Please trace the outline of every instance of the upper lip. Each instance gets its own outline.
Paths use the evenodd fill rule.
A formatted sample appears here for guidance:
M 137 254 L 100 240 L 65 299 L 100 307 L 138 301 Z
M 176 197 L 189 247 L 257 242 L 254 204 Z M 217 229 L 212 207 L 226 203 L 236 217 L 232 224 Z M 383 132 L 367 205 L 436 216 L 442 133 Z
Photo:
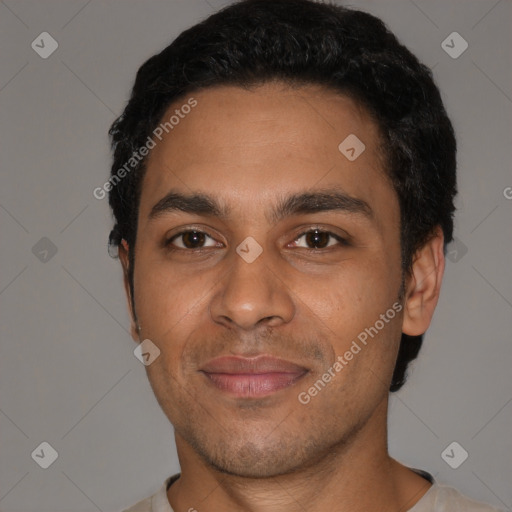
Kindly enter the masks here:
M 293 373 L 295 374 L 307 372 L 306 368 L 286 360 L 267 355 L 261 355 L 254 357 L 230 356 L 219 357 L 211 360 L 200 368 L 202 372 L 209 373 L 236 374 L 256 374 L 279 373 Z

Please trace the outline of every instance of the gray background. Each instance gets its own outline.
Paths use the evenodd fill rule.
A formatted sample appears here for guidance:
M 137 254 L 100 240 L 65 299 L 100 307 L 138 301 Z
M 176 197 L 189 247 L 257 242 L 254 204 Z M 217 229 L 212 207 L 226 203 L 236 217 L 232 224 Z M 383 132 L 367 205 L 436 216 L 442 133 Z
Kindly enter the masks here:
M 108 258 L 106 240 L 112 223 L 106 200 L 96 200 L 91 193 L 107 179 L 110 159 L 106 130 L 123 109 L 139 65 L 185 29 L 227 3 L 215 0 L 145 1 L 67 1 L 7 0 L 0 2 L 0 140 L 1 146 L 0 221 L 2 234 L 0 288 L 2 354 L 0 360 L 0 510 L 6 512 L 117 511 L 156 491 L 166 477 L 178 471 L 171 425 L 160 410 L 147 381 L 144 366 L 134 357 L 119 262 Z M 426 64 L 432 67 L 459 137 L 459 188 L 456 242 L 451 253 L 439 306 L 418 361 L 413 365 L 409 384 L 390 400 L 390 453 L 408 465 L 428 470 L 439 480 L 455 486 L 468 495 L 508 510 L 512 505 L 512 424 L 511 333 L 512 283 L 510 226 L 512 202 L 504 196 L 511 185 L 511 45 L 512 2 L 506 1 L 385 0 L 351 3 L 381 17 Z M 48 59 L 42 59 L 30 46 L 42 31 L 50 32 L 60 46 Z M 454 440 L 468 451 L 470 457 L 456 470 L 449 467 L 440 454 Z M 58 459 L 47 469 L 40 468 L 30 454 L 44 440 L 58 451 Z M 470 46 L 455 60 L 440 45 L 452 31 L 458 31 Z M 58 252 L 43 252 L 50 247 L 44 237 L 51 240 Z

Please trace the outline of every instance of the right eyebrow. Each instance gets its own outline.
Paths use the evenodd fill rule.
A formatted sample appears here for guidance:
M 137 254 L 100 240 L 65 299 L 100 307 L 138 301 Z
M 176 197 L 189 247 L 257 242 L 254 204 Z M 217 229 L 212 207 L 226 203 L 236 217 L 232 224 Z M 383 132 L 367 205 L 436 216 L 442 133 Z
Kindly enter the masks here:
M 229 216 L 230 209 L 222 206 L 213 198 L 205 194 L 198 193 L 189 195 L 182 194 L 176 191 L 172 190 L 157 202 L 152 208 L 149 215 L 149 219 L 154 219 L 166 213 L 176 211 L 181 211 L 187 213 L 225 218 Z

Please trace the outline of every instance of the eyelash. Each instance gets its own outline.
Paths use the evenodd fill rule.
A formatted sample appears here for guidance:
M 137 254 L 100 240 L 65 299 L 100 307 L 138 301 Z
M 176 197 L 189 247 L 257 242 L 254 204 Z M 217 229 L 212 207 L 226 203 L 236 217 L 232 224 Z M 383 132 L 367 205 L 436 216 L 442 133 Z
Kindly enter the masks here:
M 188 229 L 175 234 L 164 242 L 164 246 L 171 251 L 176 251 L 197 252 L 202 252 L 209 249 L 209 247 L 201 247 L 194 249 L 173 246 L 173 241 L 189 233 L 195 233 L 205 235 L 214 241 L 214 237 L 208 233 L 199 229 Z M 316 227 L 302 232 L 294 238 L 293 242 L 296 242 L 306 235 L 317 232 L 319 234 L 327 234 L 338 242 L 339 246 L 346 247 L 350 245 L 347 239 L 327 230 Z M 333 246 L 329 246 L 322 248 L 312 248 L 306 247 L 301 249 L 311 252 L 317 253 L 320 251 L 325 251 Z

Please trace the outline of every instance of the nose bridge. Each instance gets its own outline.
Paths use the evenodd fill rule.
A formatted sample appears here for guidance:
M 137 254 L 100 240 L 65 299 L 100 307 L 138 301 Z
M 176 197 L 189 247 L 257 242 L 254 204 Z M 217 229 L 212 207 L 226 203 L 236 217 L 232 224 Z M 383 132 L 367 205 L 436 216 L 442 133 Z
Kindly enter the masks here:
M 229 269 L 223 276 L 220 288 L 212 300 L 211 309 L 212 318 L 215 322 L 244 329 L 250 329 L 261 323 L 271 326 L 275 326 L 288 322 L 293 318 L 294 310 L 292 298 L 286 285 L 280 277 L 277 270 L 271 267 L 271 254 L 253 240 L 247 237 L 230 256 Z

